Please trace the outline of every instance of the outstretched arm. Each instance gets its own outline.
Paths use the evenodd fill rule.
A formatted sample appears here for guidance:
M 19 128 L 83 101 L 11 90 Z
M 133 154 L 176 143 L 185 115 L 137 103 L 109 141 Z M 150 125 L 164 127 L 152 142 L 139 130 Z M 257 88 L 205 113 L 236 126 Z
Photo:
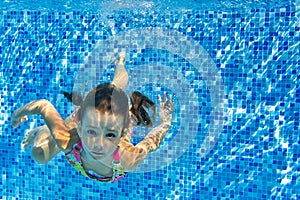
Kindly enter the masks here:
M 123 138 L 119 145 L 121 152 L 122 164 L 124 164 L 124 167 L 131 171 L 135 169 L 146 157 L 149 153 L 157 149 L 160 145 L 162 141 L 170 127 L 172 119 L 172 115 L 174 110 L 174 105 L 171 95 L 168 100 L 165 93 L 164 96 L 164 102 L 159 95 L 160 108 L 159 115 L 161 120 L 161 124 L 153 129 L 144 139 L 135 146 L 130 143 L 130 139 L 127 135 Z
M 174 103 L 172 102 L 172 98 L 171 94 L 169 99 L 167 99 L 165 92 L 164 97 L 164 102 L 159 95 L 160 109 L 159 114 L 161 122 L 161 124 L 153 129 L 141 142 L 136 145 L 146 149 L 148 153 L 157 149 L 160 145 L 171 125 L 173 110 L 174 112 Z
M 55 141 L 58 147 L 64 152 L 69 152 L 72 147 L 72 141 L 70 141 L 75 139 L 76 138 L 72 138 L 70 132 L 69 133 L 69 128 L 65 123 L 58 112 L 50 102 L 44 99 L 39 100 L 33 101 L 27 104 L 15 111 L 13 115 L 12 122 L 12 126 L 15 128 L 19 126 L 22 122 L 26 120 L 26 115 L 31 115 L 40 114 L 43 118 L 46 124 L 49 129 L 51 134 Z

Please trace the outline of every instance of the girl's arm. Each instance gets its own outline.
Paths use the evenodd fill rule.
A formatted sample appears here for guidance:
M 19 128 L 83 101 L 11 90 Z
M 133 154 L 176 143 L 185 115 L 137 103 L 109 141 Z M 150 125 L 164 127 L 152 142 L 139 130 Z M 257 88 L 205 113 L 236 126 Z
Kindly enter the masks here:
M 119 145 L 121 152 L 122 164 L 124 164 L 124 167 L 131 171 L 135 169 L 146 157 L 149 153 L 157 149 L 160 145 L 162 141 L 170 127 L 173 113 L 174 109 L 174 105 L 172 101 L 172 96 L 168 100 L 165 93 L 163 103 L 159 95 L 160 107 L 159 115 L 161 120 L 161 124 L 153 129 L 144 139 L 135 146 L 130 143 L 130 138 L 128 135 L 123 138 Z
M 73 140 L 77 140 L 79 138 L 72 137 L 69 131 L 69 127 L 67 126 L 63 120 L 60 115 L 54 107 L 49 101 L 42 99 L 40 100 L 33 101 L 27 104 L 15 111 L 12 118 L 12 126 L 15 128 L 19 126 L 22 122 L 26 120 L 26 115 L 31 115 L 40 114 L 43 118 L 46 124 L 49 129 L 51 134 L 55 141 L 58 147 L 64 152 L 68 152 L 72 149 L 72 144 L 75 143 Z

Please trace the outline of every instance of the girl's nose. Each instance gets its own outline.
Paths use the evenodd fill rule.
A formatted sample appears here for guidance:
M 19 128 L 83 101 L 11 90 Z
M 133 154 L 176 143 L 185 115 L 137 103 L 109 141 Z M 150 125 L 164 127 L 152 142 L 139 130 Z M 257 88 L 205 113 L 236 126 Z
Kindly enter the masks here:
M 96 148 L 99 148 L 97 149 L 102 150 L 104 146 L 105 142 L 105 140 L 104 136 L 100 135 L 101 136 L 98 136 L 94 144 Z
M 95 151 L 99 151 L 99 152 L 103 151 L 103 146 L 95 145 L 94 148 Z

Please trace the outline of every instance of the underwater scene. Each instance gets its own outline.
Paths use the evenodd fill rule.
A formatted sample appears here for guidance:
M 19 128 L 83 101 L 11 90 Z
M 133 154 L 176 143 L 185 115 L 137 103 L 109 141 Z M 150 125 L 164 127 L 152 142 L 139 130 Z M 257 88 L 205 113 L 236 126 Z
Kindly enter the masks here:
M 88 1 L 78 0 L 60 1 L 7 1 L 0 2 L 0 91 L 1 101 L 0 116 L 1 160 L 0 199 L 198 199 L 300 199 L 300 146 L 299 124 L 300 102 L 300 1 L 276 1 L 214 0 L 209 2 L 193 0 L 184 1 L 100 0 Z M 79 108 L 64 97 L 63 91 L 81 93 L 84 97 L 97 85 L 113 81 L 117 65 L 113 62 L 123 51 L 126 55 L 124 62 L 128 77 L 128 83 L 125 91 L 128 95 L 135 91 L 141 92 L 156 104 L 154 127 L 161 124 L 159 112 L 161 106 L 158 96 L 168 95 L 172 97 L 174 108 L 170 126 L 159 147 L 148 155 L 139 166 L 118 182 L 104 183 L 87 178 L 71 166 L 62 151 L 47 163 L 39 164 L 32 158 L 32 147 L 22 148 L 22 142 L 25 135 L 35 128 L 46 124 L 41 115 L 32 115 L 16 129 L 12 125 L 13 114 L 17 109 L 34 100 L 47 99 L 54 107 L 64 120 Z M 153 127 L 139 126 L 133 128 L 131 143 L 136 145 L 152 131 Z

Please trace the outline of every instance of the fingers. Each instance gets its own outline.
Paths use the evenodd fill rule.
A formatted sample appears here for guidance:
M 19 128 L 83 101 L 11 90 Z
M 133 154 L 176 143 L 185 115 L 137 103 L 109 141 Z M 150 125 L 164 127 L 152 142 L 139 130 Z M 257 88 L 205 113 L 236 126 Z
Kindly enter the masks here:
M 125 58 L 126 54 L 125 52 L 120 52 L 119 55 L 120 58 Z
M 17 128 L 20 124 L 19 120 L 14 118 L 13 118 L 11 122 L 11 124 L 13 128 Z
M 167 100 L 166 92 L 164 92 L 164 98 L 163 102 L 166 102 Z M 160 95 L 158 95 L 158 99 L 161 104 L 162 100 L 162 99 Z M 171 96 L 171 95 L 170 94 L 170 96 Z
M 28 119 L 28 117 L 27 116 L 23 116 L 20 121 L 21 122 L 29 120 Z
M 32 143 L 28 141 L 30 141 L 30 138 L 32 131 L 28 131 L 30 132 L 27 132 L 23 139 L 23 140 L 21 144 L 22 149 L 23 148 L 26 148 Z
M 18 119 L 14 118 L 13 117 L 12 124 L 13 128 L 15 128 L 19 127 L 21 123 L 27 120 L 28 120 L 27 116 L 24 116 Z
M 169 98 L 170 102 L 174 103 L 173 102 L 172 99 L 172 95 L 170 93 Z
M 160 104 L 161 108 L 162 106 L 166 106 L 168 103 L 170 106 L 171 107 L 175 106 L 174 105 L 172 98 L 172 95 L 170 94 L 168 99 L 167 96 L 166 92 L 164 92 L 164 93 L 164 100 L 162 101 L 161 95 L 158 95 L 158 100 Z
M 160 104 L 162 103 L 162 99 L 160 95 L 158 93 L 158 100 Z
M 118 65 L 124 66 L 124 65 L 126 54 L 125 52 L 120 52 L 118 56 L 115 60 L 114 62 L 115 66 L 120 66 Z
M 166 92 L 164 92 L 164 98 L 162 101 L 161 95 L 158 95 L 158 99 L 160 104 L 160 106 L 164 106 L 167 100 L 166 96 Z

